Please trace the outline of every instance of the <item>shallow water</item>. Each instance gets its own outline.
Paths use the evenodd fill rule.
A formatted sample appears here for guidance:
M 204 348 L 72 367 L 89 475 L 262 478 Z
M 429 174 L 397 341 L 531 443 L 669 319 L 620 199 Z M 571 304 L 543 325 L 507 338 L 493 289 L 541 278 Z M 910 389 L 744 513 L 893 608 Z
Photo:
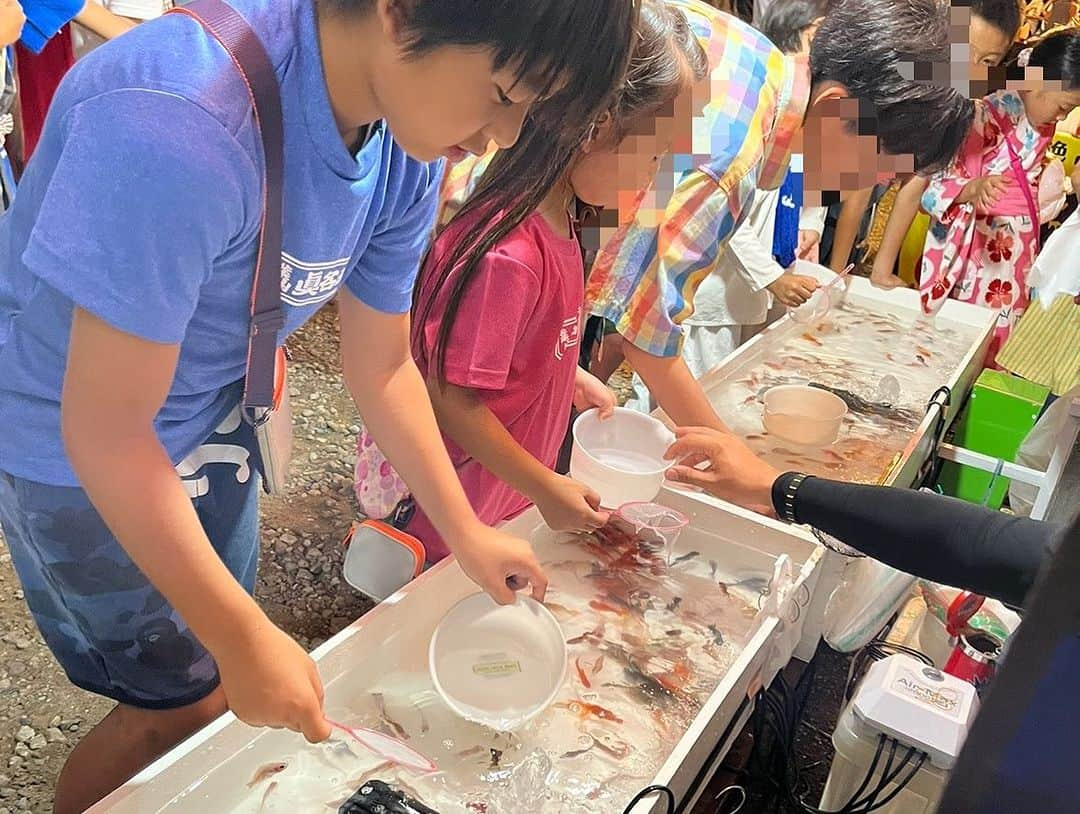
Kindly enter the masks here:
M 337 732 L 329 743 L 311 747 L 285 732 L 259 737 L 257 754 L 271 762 L 257 763 L 254 750 L 233 757 L 162 810 L 261 812 L 333 812 L 367 780 L 376 778 L 397 786 L 439 812 L 472 812 L 476 814 L 621 812 L 630 798 L 653 778 L 738 656 L 759 622 L 758 598 L 768 574 L 730 568 L 680 549 L 673 567 L 666 565 L 662 542 L 645 543 L 609 526 L 606 539 L 544 533 L 533 540 L 552 582 L 546 603 L 559 620 L 568 641 L 570 670 L 555 705 L 514 733 L 501 733 L 456 717 L 437 696 L 425 671 L 386 672 L 377 652 L 368 664 L 357 664 L 347 683 L 354 689 L 348 703 L 328 705 L 327 716 L 351 727 L 366 727 L 399 739 L 437 764 L 437 772 L 425 776 L 393 766 Z
M 793 332 L 765 335 L 737 366 L 725 368 L 723 380 L 705 386 L 708 398 L 725 422 L 759 454 L 778 468 L 861 482 L 878 482 L 886 475 L 924 419 L 926 404 L 936 390 L 949 381 L 980 334 L 978 328 L 939 318 L 932 320 L 919 315 L 901 316 L 883 309 L 845 302 L 815 326 L 796 326 Z M 767 434 L 762 422 L 762 396 L 767 389 L 781 384 L 820 384 L 846 392 L 873 405 L 870 411 L 850 409 L 835 443 L 825 446 L 801 446 Z

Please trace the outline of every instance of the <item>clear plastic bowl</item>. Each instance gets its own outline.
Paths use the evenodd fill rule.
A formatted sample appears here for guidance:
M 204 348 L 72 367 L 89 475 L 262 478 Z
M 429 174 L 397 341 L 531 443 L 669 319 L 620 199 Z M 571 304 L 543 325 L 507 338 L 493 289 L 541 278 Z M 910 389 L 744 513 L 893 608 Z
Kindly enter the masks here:
M 627 503 L 652 501 L 662 488 L 666 470 L 672 465 L 662 457 L 674 441 L 674 436 L 663 423 L 649 415 L 625 408 L 617 408 L 613 417 L 601 420 L 595 408 L 584 413 L 574 422 L 569 476 L 593 488 L 600 496 L 602 506 L 613 509 Z
M 556 619 L 547 608 L 529 597 L 519 595 L 513 604 L 500 606 L 484 592 L 467 596 L 452 607 L 436 628 L 429 646 L 429 669 L 435 689 L 449 707 L 465 719 L 489 726 L 498 731 L 511 731 L 539 714 L 554 701 L 565 680 L 568 658 L 563 633 Z
M 835 442 L 848 409 L 843 400 L 830 392 L 813 387 L 797 385 L 784 385 L 772 388 L 764 394 L 764 426 L 769 433 L 788 442 L 805 446 L 826 446 Z

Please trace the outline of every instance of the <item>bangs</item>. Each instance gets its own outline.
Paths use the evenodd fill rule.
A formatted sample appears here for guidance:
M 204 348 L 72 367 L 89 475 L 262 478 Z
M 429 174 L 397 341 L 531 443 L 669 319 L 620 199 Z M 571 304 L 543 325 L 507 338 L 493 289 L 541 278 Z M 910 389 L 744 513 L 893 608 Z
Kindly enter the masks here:
M 544 120 L 551 110 L 558 110 L 559 125 L 585 128 L 619 86 L 627 64 L 638 8 L 638 0 L 609 0 L 586 2 L 579 0 L 487 0 L 438 0 L 415 3 L 404 22 L 405 47 L 411 54 L 419 54 L 443 46 L 479 47 L 492 51 L 495 70 L 512 69 L 517 80 L 541 97 L 530 116 Z
M 424 274 L 433 275 L 429 295 L 413 304 L 417 323 L 426 323 L 440 290 L 448 289 L 446 309 L 432 347 L 425 336 L 419 336 L 422 353 L 432 360 L 435 377 L 444 387 L 446 349 L 461 301 L 485 254 L 537 207 L 566 170 L 594 120 L 609 107 L 621 87 L 631 53 L 639 9 L 638 0 L 489 0 L 435 0 L 417 5 L 414 21 L 425 8 L 425 30 L 438 33 L 437 39 L 416 38 L 409 47 L 414 53 L 442 45 L 462 45 L 490 49 L 496 70 L 512 70 L 516 80 L 540 96 L 531 107 L 515 145 L 496 154 L 469 199 L 444 229 L 468 220 L 472 223 L 438 267 L 426 268 Z

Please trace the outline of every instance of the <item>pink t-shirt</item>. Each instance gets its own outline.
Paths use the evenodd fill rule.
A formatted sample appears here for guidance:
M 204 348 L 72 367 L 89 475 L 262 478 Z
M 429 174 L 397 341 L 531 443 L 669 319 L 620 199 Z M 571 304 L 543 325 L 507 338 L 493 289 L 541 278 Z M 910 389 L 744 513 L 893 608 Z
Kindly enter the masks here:
M 558 235 L 541 216 L 533 213 L 488 252 L 462 300 L 447 346 L 445 373 L 448 383 L 472 389 L 524 449 L 553 469 L 567 428 L 573 396 L 584 288 L 584 270 L 578 241 Z M 444 441 L 474 510 L 482 521 L 491 525 L 514 517 L 530 505 L 530 501 L 489 472 L 444 435 Z M 421 304 L 429 299 L 433 276 L 429 273 L 451 249 L 453 239 L 470 227 L 464 223 L 443 233 L 436 242 L 421 277 Z M 433 563 L 449 554 L 447 547 L 419 507 L 406 530 L 423 541 Z M 423 330 L 428 349 L 435 346 L 449 285 L 443 285 L 427 320 L 412 330 Z M 414 340 L 414 353 L 420 370 L 426 377 L 430 362 Z

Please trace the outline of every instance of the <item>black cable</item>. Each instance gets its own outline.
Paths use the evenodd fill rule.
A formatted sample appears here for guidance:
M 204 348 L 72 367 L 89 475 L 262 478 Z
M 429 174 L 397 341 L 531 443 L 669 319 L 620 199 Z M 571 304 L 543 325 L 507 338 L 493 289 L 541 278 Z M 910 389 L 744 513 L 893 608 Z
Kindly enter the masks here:
M 896 754 L 900 743 L 895 739 L 880 735 L 873 759 L 861 784 L 845 805 L 837 810 L 827 812 L 808 803 L 798 795 L 799 775 L 792 734 L 792 712 L 796 712 L 801 688 L 797 686 L 794 692 L 782 679 L 778 679 L 778 684 L 761 694 L 761 713 L 760 728 L 770 730 L 779 742 L 782 760 L 782 784 L 789 800 L 807 814 L 869 814 L 885 807 L 909 784 L 926 760 L 926 753 L 918 753 L 920 757 L 894 789 L 882 799 L 877 800 L 911 763 L 917 752 L 914 747 L 908 747 L 906 755 L 897 763 Z M 878 782 L 870 792 L 865 793 L 876 773 L 887 742 L 889 746 L 889 754 Z
M 623 814 L 630 814 L 633 808 L 646 797 L 652 794 L 659 792 L 666 796 L 668 802 L 668 806 L 667 810 L 668 814 L 674 814 L 676 806 L 676 799 L 673 791 L 667 786 L 658 784 L 654 784 L 643 789 L 636 794 L 625 808 Z
M 907 655 L 929 666 L 934 667 L 933 660 L 922 652 L 902 644 L 890 642 L 878 636 L 869 642 L 857 652 L 850 665 L 844 693 L 845 700 L 850 700 L 858 682 L 866 672 L 868 659 L 876 660 L 882 660 L 890 655 L 901 654 Z
M 892 767 L 896 756 L 897 740 L 880 735 L 879 741 L 889 743 L 889 753 L 885 764 L 882 769 L 881 780 L 860 800 L 856 794 L 852 796 L 842 810 L 854 814 L 863 814 L 871 809 L 878 797 L 884 790 L 892 773 Z M 867 773 L 872 777 L 873 770 Z
M 866 800 L 858 801 L 857 806 L 864 806 L 850 814 L 868 814 L 881 809 L 888 805 L 911 781 L 924 764 L 928 757 L 925 752 L 918 752 L 914 746 L 908 748 L 907 754 L 894 771 L 883 773 L 882 779 L 875 790 L 874 797 L 883 792 L 891 783 L 897 783 L 896 787 L 881 801 Z M 897 782 L 897 778 L 900 774 L 912 761 L 917 753 L 920 757 L 903 780 Z
M 852 807 L 855 801 L 864 793 L 872 778 L 884 747 L 885 740 L 885 736 L 881 735 L 878 739 L 878 745 L 872 762 L 862 782 L 844 807 L 845 809 Z
M 914 764 L 906 777 L 898 783 L 895 789 L 873 809 L 869 809 L 868 811 L 878 810 L 885 807 L 903 791 L 922 767 L 928 759 L 928 754 L 924 752 L 920 752 L 918 761 Z

